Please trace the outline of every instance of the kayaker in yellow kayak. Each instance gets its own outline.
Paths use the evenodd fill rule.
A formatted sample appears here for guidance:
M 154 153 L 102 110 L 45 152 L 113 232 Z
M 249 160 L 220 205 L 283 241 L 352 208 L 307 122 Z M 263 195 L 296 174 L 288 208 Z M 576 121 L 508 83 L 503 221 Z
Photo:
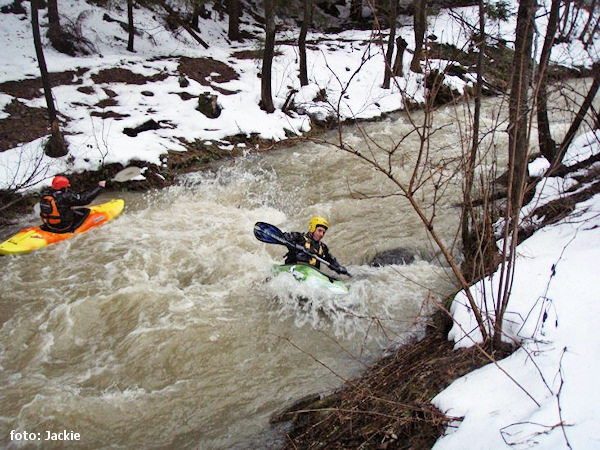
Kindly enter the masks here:
M 309 229 L 307 233 L 293 232 L 282 233 L 286 240 L 303 248 L 313 255 L 317 255 L 317 259 L 306 252 L 291 246 L 287 246 L 288 252 L 285 256 L 285 265 L 296 264 L 307 264 L 315 267 L 319 270 L 320 266 L 319 258 L 324 260 L 330 264 L 330 268 L 340 274 L 348 274 L 347 269 L 338 263 L 322 240 L 329 226 L 328 221 L 322 217 L 313 217 L 309 222 Z
M 40 202 L 40 216 L 43 222 L 42 229 L 48 231 L 55 233 L 63 233 L 72 232 L 83 222 L 90 212 L 89 208 L 75 208 L 73 207 L 89 205 L 102 191 L 106 183 L 104 180 L 100 181 L 96 187 L 90 191 L 79 193 L 73 193 L 68 190 L 71 186 L 69 179 L 64 176 L 60 175 L 53 178 L 51 188 L 44 189 L 41 194 L 42 198 Z

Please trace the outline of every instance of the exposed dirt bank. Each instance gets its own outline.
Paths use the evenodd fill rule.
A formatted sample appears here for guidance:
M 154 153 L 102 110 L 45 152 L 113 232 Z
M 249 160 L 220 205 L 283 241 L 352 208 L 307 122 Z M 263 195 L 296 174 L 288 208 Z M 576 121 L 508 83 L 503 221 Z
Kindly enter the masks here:
M 490 362 L 489 358 L 478 348 L 455 350 L 447 338 L 450 322 L 446 315 L 440 312 L 435 317 L 426 337 L 422 340 L 404 345 L 391 354 L 380 359 L 359 378 L 348 382 L 335 393 L 323 397 L 319 395 L 303 399 L 272 418 L 272 423 L 283 428 L 287 436 L 286 449 L 308 448 L 323 449 L 371 448 L 384 449 L 429 449 L 453 421 L 462 420 L 457 417 L 448 417 L 431 405 L 432 398 L 456 379 Z M 505 348 L 494 352 L 492 357 L 500 359 L 511 353 L 512 349 Z

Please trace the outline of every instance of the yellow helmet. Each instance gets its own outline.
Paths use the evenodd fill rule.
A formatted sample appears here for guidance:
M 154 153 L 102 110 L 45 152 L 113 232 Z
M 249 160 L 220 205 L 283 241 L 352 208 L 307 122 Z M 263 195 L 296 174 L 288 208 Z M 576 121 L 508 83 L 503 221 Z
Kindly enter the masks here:
M 319 217 L 313 217 L 309 222 L 309 232 L 312 233 L 315 231 L 318 226 L 321 226 L 325 228 L 329 228 L 329 224 L 327 220 L 325 218 Z

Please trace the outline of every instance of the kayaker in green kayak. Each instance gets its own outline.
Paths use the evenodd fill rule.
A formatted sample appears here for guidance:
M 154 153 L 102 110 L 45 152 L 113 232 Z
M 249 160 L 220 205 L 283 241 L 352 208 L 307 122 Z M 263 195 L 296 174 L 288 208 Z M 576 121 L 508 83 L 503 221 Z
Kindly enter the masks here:
M 55 233 L 64 233 L 74 231 L 85 219 L 90 211 L 88 208 L 74 208 L 74 207 L 87 205 L 101 193 L 106 183 L 104 180 L 99 182 L 97 186 L 89 192 L 73 193 L 68 190 L 71 186 L 69 179 L 63 175 L 59 175 L 54 177 L 50 188 L 44 189 L 41 194 L 42 198 L 40 202 L 40 216 L 43 222 L 42 229 Z
M 309 222 L 309 229 L 307 233 L 293 232 L 289 232 L 283 233 L 286 240 L 303 248 L 313 255 L 319 257 L 316 258 L 297 248 L 291 246 L 287 246 L 288 252 L 285 256 L 285 265 L 298 264 L 307 264 L 315 267 L 319 270 L 320 266 L 319 258 L 324 260 L 329 263 L 331 269 L 340 274 L 344 274 L 348 275 L 347 269 L 339 264 L 336 259 L 329 251 L 328 247 L 321 241 L 330 225 L 324 217 L 313 217 Z

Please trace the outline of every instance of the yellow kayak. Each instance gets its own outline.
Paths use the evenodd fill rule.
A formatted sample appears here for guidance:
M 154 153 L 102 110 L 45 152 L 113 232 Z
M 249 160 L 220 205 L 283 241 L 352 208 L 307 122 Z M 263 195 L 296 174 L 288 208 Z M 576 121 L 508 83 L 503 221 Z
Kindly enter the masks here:
M 120 199 L 114 199 L 108 202 L 88 207 L 91 211 L 85 220 L 74 232 L 62 233 L 54 233 L 41 229 L 41 227 L 30 227 L 22 230 L 7 240 L 0 244 L 0 254 L 6 255 L 26 253 L 73 237 L 112 220 L 120 215 L 124 207 L 124 200 Z

